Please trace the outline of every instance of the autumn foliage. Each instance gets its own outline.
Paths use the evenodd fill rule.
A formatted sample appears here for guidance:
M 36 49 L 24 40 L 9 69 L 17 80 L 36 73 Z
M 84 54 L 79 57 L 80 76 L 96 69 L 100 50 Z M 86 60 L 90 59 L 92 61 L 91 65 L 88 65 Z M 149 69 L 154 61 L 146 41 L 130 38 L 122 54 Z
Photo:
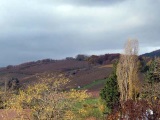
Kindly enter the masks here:
M 1 96 L 3 96 L 3 103 L 2 105 L 4 109 L 12 110 L 16 110 L 19 115 L 20 119 L 24 110 L 29 110 L 31 114 L 31 118 L 40 120 L 43 119 L 51 119 L 56 120 L 60 119 L 73 120 L 76 118 L 74 117 L 80 118 L 81 114 L 80 110 L 76 109 L 75 105 L 77 102 L 81 102 L 88 98 L 89 96 L 84 89 L 83 91 L 73 90 L 63 91 L 64 86 L 70 81 L 62 75 L 54 75 L 48 74 L 50 75 L 40 76 L 39 78 L 40 82 L 28 87 L 24 89 L 19 90 L 17 94 L 11 93 L 1 93 Z

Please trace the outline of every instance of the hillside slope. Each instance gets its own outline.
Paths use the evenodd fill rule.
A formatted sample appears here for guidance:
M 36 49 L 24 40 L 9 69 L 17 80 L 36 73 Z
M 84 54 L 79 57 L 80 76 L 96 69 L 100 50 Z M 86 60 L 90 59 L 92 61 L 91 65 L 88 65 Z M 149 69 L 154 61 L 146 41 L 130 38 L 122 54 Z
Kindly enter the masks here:
M 37 76 L 37 74 L 49 73 L 53 73 L 57 74 L 58 73 L 62 73 L 71 80 L 71 81 L 68 86 L 71 88 L 77 88 L 80 86 L 81 88 L 85 88 L 85 86 L 95 83 L 91 86 L 86 89 L 94 91 L 98 91 L 104 86 L 104 82 L 101 82 L 101 80 L 104 81 L 104 79 L 108 77 L 112 70 L 112 65 L 108 65 L 104 64 L 100 65 L 101 64 L 92 64 L 87 61 L 78 61 L 74 59 L 75 60 L 51 60 L 47 59 L 45 60 L 40 60 L 35 62 L 31 62 L 25 63 L 15 66 L 10 66 L 12 65 L 2 68 L 0 68 L 0 85 L 4 86 L 5 80 L 9 81 L 12 77 L 20 79 L 19 80 L 21 85 L 25 85 L 34 83 L 38 81 Z
M 141 56 L 148 57 L 160 57 L 160 49 L 149 53 L 142 54 Z

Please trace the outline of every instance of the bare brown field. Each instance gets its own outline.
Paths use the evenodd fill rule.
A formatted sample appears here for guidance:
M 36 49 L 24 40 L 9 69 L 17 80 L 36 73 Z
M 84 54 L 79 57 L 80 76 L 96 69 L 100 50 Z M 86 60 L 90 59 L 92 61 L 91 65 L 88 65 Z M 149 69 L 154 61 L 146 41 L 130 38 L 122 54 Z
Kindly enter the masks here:
M 62 73 L 66 75 L 71 81 L 68 85 L 71 88 L 78 88 L 78 86 L 82 87 L 88 84 L 90 84 L 94 81 L 96 80 L 100 80 L 104 79 L 108 77 L 112 70 L 112 66 L 111 64 L 107 65 L 92 65 L 85 61 L 67 60 L 60 60 L 58 61 L 53 61 L 40 63 L 42 62 L 34 63 L 27 63 L 16 66 L 9 67 L 3 68 L 0 69 L 0 81 L 4 86 L 4 81 L 7 80 L 12 79 L 10 78 L 15 77 L 19 79 L 21 85 L 24 85 L 31 84 L 38 81 L 36 75 L 48 72 L 49 73 Z M 88 89 L 89 91 L 94 93 L 99 91 L 104 85 L 102 84 L 98 84 Z
M 17 110 L 10 110 L 12 109 L 8 110 L 7 109 L 3 110 L 0 110 L 0 120 L 16 120 L 14 119 L 19 120 L 27 120 L 31 119 L 31 117 L 30 110 L 24 110 L 21 112 Z
M 99 80 L 104 79 L 108 77 L 112 70 L 112 68 L 104 68 L 94 67 L 94 68 L 86 70 L 83 70 L 76 73 L 73 77 L 71 83 L 73 85 L 76 87 L 77 85 L 77 87 L 79 86 L 83 87 L 84 85 L 89 84 L 96 80 Z

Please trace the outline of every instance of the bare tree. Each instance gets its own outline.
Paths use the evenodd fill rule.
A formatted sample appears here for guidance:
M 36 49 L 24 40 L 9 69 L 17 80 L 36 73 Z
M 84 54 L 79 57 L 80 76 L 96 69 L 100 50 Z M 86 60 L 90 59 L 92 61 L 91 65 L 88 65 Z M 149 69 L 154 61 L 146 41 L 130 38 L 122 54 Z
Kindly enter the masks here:
M 138 40 L 132 40 L 130 39 L 126 42 L 124 50 L 124 54 L 121 55 L 120 58 L 117 68 L 117 77 L 119 89 L 121 95 L 120 96 L 120 100 L 123 101 L 127 101 L 129 99 L 135 99 L 137 94 L 138 88 L 137 90 L 138 86 L 137 85 L 139 84 L 138 73 L 138 44 Z

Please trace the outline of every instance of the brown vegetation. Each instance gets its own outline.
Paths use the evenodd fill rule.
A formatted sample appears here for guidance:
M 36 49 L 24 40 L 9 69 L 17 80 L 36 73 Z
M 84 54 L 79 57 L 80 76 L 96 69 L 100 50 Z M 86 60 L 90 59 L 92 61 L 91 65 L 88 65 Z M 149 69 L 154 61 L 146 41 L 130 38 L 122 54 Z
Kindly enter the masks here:
M 119 88 L 121 94 L 120 97 L 121 101 L 127 101 L 129 99 L 135 99 L 138 91 L 139 80 L 138 75 L 138 45 L 138 41 L 136 40 L 128 40 L 125 46 L 124 52 L 125 53 L 121 55 L 120 58 L 117 69 L 117 76 Z

